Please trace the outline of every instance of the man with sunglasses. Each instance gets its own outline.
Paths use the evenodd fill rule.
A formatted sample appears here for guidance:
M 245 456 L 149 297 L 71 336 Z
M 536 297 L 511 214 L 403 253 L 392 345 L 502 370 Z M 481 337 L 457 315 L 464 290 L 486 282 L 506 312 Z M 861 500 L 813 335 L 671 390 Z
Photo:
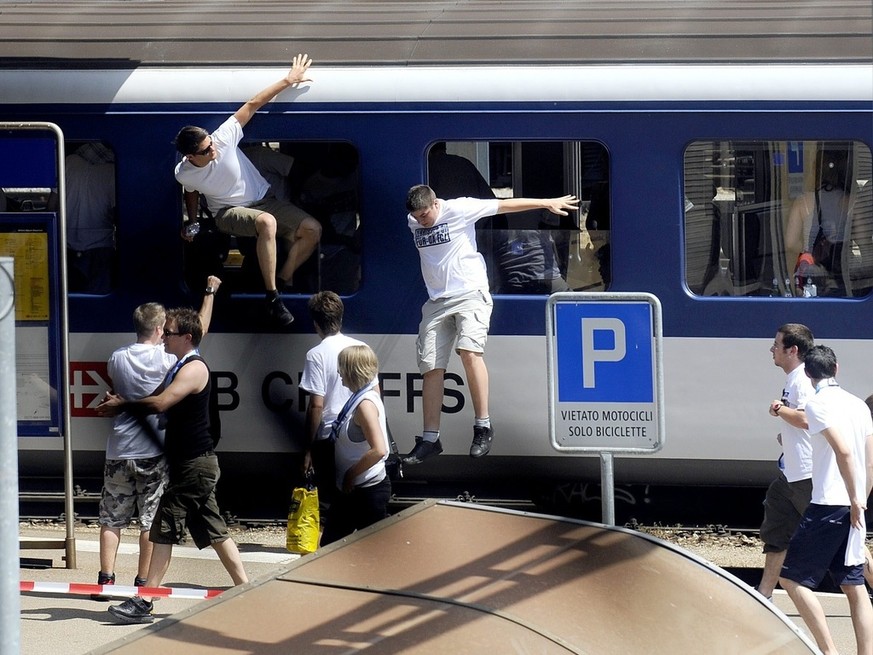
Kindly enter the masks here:
M 157 416 L 137 416 L 124 411 L 115 417 L 112 432 L 107 439 L 103 487 L 99 508 L 100 535 L 98 585 L 115 585 L 115 566 L 122 528 L 129 526 L 134 516 L 138 516 L 140 530 L 138 567 L 134 586 L 144 586 L 153 547 L 147 536 L 167 480 L 167 466 L 164 454 L 164 430 L 159 424 Z M 151 302 L 136 307 L 133 316 L 137 341 L 114 351 L 108 360 L 107 369 L 114 391 L 124 398 L 137 399 L 150 395 L 162 382 L 177 360 L 176 356 L 166 351 L 163 342 L 167 310 L 160 304 Z M 199 315 L 204 335 L 208 332 L 212 316 L 215 294 L 222 282 L 217 276 L 209 276 Z M 109 600 L 105 595 L 92 595 L 93 600 Z
M 123 410 L 136 415 L 164 414 L 166 421 L 165 455 L 168 463 L 169 480 L 158 507 L 149 535 L 153 547 L 145 587 L 158 587 L 169 567 L 173 545 L 181 542 L 187 529 L 198 548 L 213 547 L 236 586 L 248 581 L 236 544 L 229 534 L 215 498 L 215 489 L 220 473 L 218 461 L 214 451 L 215 436 L 209 410 L 211 389 L 210 372 L 198 349 L 202 336 L 202 324 L 194 310 L 185 308 L 169 310 L 163 336 L 165 349 L 177 358 L 177 362 L 169 372 L 161 385 L 151 396 L 132 402 L 110 392 L 96 410 L 102 415 L 114 415 Z M 153 603 L 137 595 L 120 604 L 109 608 L 109 612 L 121 623 L 151 623 Z
M 258 110 L 287 88 L 311 81 L 306 75 L 312 60 L 305 53 L 294 56 L 291 69 L 285 77 L 262 90 L 242 106 L 211 134 L 201 127 L 186 126 L 176 135 L 175 146 L 184 157 L 175 169 L 175 178 L 184 187 L 186 209 L 189 221 L 197 221 L 201 194 L 205 199 L 220 231 L 242 237 L 256 237 L 256 250 L 259 267 L 266 291 L 266 309 L 269 317 L 279 328 L 287 328 L 294 320 L 279 296 L 280 288 L 292 285 L 294 273 L 315 251 L 321 236 L 321 227 L 317 220 L 293 204 L 274 198 L 268 183 L 239 147 L 245 127 Z M 277 263 L 277 236 L 288 244 L 288 256 L 280 268 Z M 192 240 L 192 236 L 183 229 L 183 239 Z

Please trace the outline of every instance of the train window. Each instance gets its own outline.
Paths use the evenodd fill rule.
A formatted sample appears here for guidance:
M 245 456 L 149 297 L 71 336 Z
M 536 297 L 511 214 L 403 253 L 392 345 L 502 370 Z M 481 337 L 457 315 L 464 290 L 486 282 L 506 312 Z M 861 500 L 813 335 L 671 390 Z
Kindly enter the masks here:
M 322 227 L 322 236 L 318 250 L 295 271 L 291 293 L 309 294 L 321 290 L 331 290 L 343 295 L 354 293 L 360 286 L 361 233 L 360 229 L 358 151 L 347 142 L 312 142 L 278 141 L 272 142 L 242 143 L 242 150 L 268 182 L 275 197 L 293 203 L 318 220 Z M 207 274 L 218 274 L 233 292 L 263 292 L 263 283 L 258 264 L 254 238 L 231 237 L 216 231 L 204 205 L 201 209 L 202 229 L 186 252 L 186 278 L 193 289 Z M 277 244 L 280 263 L 287 255 L 287 245 L 280 239 Z
M 72 293 L 99 294 L 108 294 L 115 285 L 117 264 L 116 240 L 115 235 L 117 219 L 116 206 L 115 154 L 111 148 L 102 142 L 65 143 L 65 151 L 69 153 L 65 158 L 68 291 Z
M 684 163 L 686 283 L 696 295 L 807 297 L 850 297 L 868 294 L 873 286 L 873 174 L 870 149 L 864 143 L 836 141 L 704 141 L 692 143 L 685 151 Z
M 435 143 L 428 152 L 428 183 L 440 198 L 473 197 L 554 197 L 572 193 L 581 199 L 581 212 L 564 217 L 541 211 L 501 215 L 477 223 L 478 247 L 487 263 L 492 293 L 541 294 L 570 290 L 603 290 L 609 285 L 609 228 L 608 157 L 603 145 L 586 142 L 475 142 L 449 141 Z

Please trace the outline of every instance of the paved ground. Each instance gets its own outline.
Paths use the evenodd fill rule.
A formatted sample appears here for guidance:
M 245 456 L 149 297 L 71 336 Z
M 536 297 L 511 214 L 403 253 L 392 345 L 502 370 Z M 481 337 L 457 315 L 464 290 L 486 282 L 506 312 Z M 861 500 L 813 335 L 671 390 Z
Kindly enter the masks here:
M 107 610 L 110 604 L 121 602 L 123 598 L 106 602 L 92 601 L 89 596 L 33 593 L 22 593 L 21 598 L 20 655 L 43 655 L 47 653 L 62 653 L 66 655 L 79 655 L 141 629 L 143 625 L 120 625 L 115 623 Z M 20 568 L 20 580 L 95 584 L 98 567 L 98 530 L 94 527 L 81 527 L 76 530 L 77 569 L 67 569 L 63 560 L 64 550 L 21 550 L 22 557 L 49 560 L 52 568 L 44 569 Z M 225 589 L 232 583 L 211 548 L 201 552 L 192 547 L 175 547 L 165 586 L 204 589 Z M 282 531 L 272 530 L 255 533 L 235 532 L 248 575 L 251 579 L 270 574 L 278 564 L 298 556 L 285 551 Z M 136 532 L 126 531 L 118 556 L 117 585 L 132 585 L 136 570 Z M 199 602 L 209 601 L 164 598 L 156 602 L 155 615 L 159 620 Z M 63 538 L 64 531 L 22 525 L 20 536 Z

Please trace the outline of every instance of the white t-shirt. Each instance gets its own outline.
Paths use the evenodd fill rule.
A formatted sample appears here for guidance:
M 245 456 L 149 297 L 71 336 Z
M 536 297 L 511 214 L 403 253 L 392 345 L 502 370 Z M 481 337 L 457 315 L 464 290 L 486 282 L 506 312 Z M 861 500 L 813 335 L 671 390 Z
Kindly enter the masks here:
M 217 153 L 216 158 L 203 167 L 197 167 L 185 158 L 175 167 L 175 178 L 188 191 L 197 191 L 206 197 L 209 209 L 214 214 L 226 207 L 248 206 L 264 198 L 269 190 L 269 184 L 237 146 L 243 135 L 242 128 L 237 119 L 232 116 L 210 135 Z
M 812 476 L 812 449 L 809 432 L 784 422 L 781 427 L 782 443 L 784 459 L 784 472 L 786 479 L 790 482 L 808 479 Z M 815 394 L 811 381 L 805 373 L 805 367 L 800 365 L 788 374 L 782 396 L 783 403 L 790 408 L 804 410 L 807 403 Z
M 370 448 L 361 428 L 354 424 L 353 412 L 349 412 L 352 414 L 340 429 L 335 446 L 335 476 L 337 488 L 342 488 L 346 472 L 359 461 Z M 353 484 L 357 487 L 379 483 L 385 476 L 385 462 L 389 448 L 389 443 L 387 435 L 387 424 L 384 406 L 377 390 L 373 389 L 363 395 L 359 402 L 368 400 L 374 403 L 377 408 L 381 433 L 384 439 L 386 454 L 382 459 L 354 479 Z
M 481 218 L 494 215 L 498 212 L 498 199 L 459 198 L 452 200 L 440 200 L 440 213 L 433 226 L 424 228 L 409 213 L 408 223 L 421 259 L 421 270 L 430 300 L 454 297 L 475 290 L 489 291 L 489 285 L 484 257 L 477 251 L 475 224 Z
M 866 483 L 865 462 L 865 448 L 867 436 L 873 434 L 873 420 L 866 404 L 860 399 L 842 389 L 832 380 L 821 382 L 815 395 L 808 402 L 805 409 L 811 437 L 813 461 L 813 487 L 811 503 L 838 506 L 850 506 L 850 498 L 838 468 L 834 452 L 821 432 L 827 428 L 835 428 L 852 450 L 855 463 L 855 477 L 860 497 L 865 497 L 864 488 Z
M 137 400 L 149 396 L 163 381 L 167 373 L 176 362 L 176 356 L 166 353 L 162 344 L 156 345 L 135 343 L 115 350 L 108 360 L 108 372 L 111 377 L 114 391 L 126 400 Z M 115 417 L 112 435 L 107 439 L 106 459 L 135 459 L 155 457 L 163 454 L 164 431 L 158 428 L 158 417 L 152 414 L 143 418 L 152 429 L 147 431 L 142 422 L 125 412 Z M 150 435 L 157 436 L 159 444 Z
M 322 420 L 322 429 L 315 439 L 323 439 L 328 437 L 332 424 L 352 393 L 347 387 L 343 386 L 338 371 L 338 355 L 344 348 L 355 345 L 365 345 L 362 341 L 339 333 L 324 338 L 321 343 L 307 352 L 300 387 L 311 394 L 322 396 L 324 400 Z

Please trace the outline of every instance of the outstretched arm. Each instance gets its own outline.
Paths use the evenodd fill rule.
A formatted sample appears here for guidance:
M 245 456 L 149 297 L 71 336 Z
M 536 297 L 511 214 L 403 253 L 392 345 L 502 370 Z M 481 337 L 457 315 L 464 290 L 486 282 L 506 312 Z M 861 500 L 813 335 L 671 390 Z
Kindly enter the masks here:
M 285 78 L 276 82 L 258 93 L 235 112 L 234 116 L 241 126 L 245 126 L 258 110 L 273 99 L 277 94 L 290 87 L 302 83 L 313 81 L 305 75 L 312 61 L 306 54 L 298 54 L 293 59 L 291 68 Z
M 574 195 L 566 195 L 562 197 L 547 199 L 516 198 L 508 199 L 502 199 L 498 201 L 498 213 L 513 213 L 539 209 L 546 209 L 555 214 L 564 216 L 568 214 L 568 210 L 573 211 L 577 210 L 579 201 Z
M 215 295 L 222 282 L 217 276 L 211 275 L 207 278 L 207 283 L 201 307 L 198 313 L 202 328 L 202 336 L 205 337 L 209 330 L 214 304 Z

